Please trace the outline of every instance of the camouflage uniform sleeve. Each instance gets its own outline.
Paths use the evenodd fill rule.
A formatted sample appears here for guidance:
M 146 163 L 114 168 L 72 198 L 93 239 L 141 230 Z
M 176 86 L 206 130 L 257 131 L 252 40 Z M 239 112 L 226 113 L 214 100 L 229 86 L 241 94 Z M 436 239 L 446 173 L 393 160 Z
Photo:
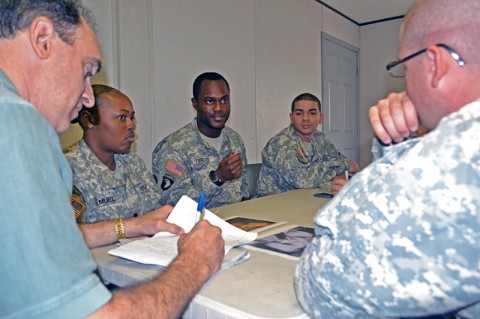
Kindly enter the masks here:
M 262 166 L 260 170 L 259 177 L 257 183 L 257 192 L 256 196 L 261 197 L 278 193 L 293 189 L 293 188 L 288 185 L 284 179 L 281 173 L 275 168 L 278 160 L 277 156 L 270 146 L 269 142 L 262 151 Z
M 221 186 L 217 186 L 211 182 L 209 176 L 205 179 L 207 186 L 206 201 L 206 206 L 209 208 L 221 206 L 241 201 L 244 198 L 248 198 L 248 181 L 246 173 L 247 158 L 246 157 L 246 150 L 242 139 L 238 133 L 229 127 L 224 128 L 225 135 L 220 154 L 214 161 L 212 169 L 216 169 L 222 159 L 230 153 L 237 151 L 242 160 L 243 165 L 243 169 L 241 178 L 233 181 L 226 182 Z M 209 199 L 209 194 L 214 194 Z M 215 191 L 217 193 L 211 193 L 211 191 Z
M 74 178 L 73 193 L 72 191 L 71 203 L 75 210 L 75 216 L 78 223 L 85 223 L 89 222 L 90 216 L 94 215 L 94 210 L 90 204 L 89 199 L 94 195 L 87 192 L 82 192 L 82 190 L 86 190 L 85 184 L 82 182 L 84 181 L 77 178 Z M 76 210 L 81 206 L 78 204 L 83 204 L 83 207 L 81 207 L 81 212 Z
M 154 152 L 152 164 L 153 170 L 162 195 L 162 203 L 165 204 L 175 205 L 184 193 L 185 194 L 192 198 L 196 198 L 191 189 L 194 185 L 188 170 L 189 164 L 175 149 L 167 145 L 166 145 Z
M 244 145 L 243 141 L 239 136 L 240 142 L 239 140 L 241 154 L 240 155 L 242 159 L 243 166 L 243 170 L 241 180 L 242 178 L 241 193 L 241 197 L 244 198 L 249 198 L 250 194 L 248 192 L 248 181 L 246 169 L 248 163 L 247 160 L 246 153 L 246 149 Z
M 310 172 L 313 171 L 314 178 L 318 178 L 323 182 L 330 182 L 336 175 L 342 174 L 350 169 L 349 161 L 344 155 L 339 152 L 333 142 L 321 132 L 316 132 L 315 141 L 315 147 L 318 153 L 312 160 Z
M 207 170 L 203 173 L 192 171 L 192 164 L 188 156 L 182 156 L 178 149 L 164 144 L 164 146 L 155 150 L 152 163 L 154 171 L 156 171 L 155 176 L 161 192 L 163 204 L 175 205 L 182 196 L 186 195 L 193 199 L 198 198 L 201 191 L 205 193 L 206 203 L 208 203 L 222 192 L 222 188 L 217 186 L 210 181 Z
M 349 162 L 322 133 L 316 134 L 313 147 L 316 153 L 311 156 L 307 156 L 302 150 L 300 144 L 300 140 L 294 136 L 292 129 L 286 129 L 270 140 L 262 152 L 262 161 L 263 165 L 261 170 L 258 184 L 259 196 L 262 196 L 295 189 L 323 187 L 333 179 L 336 175 L 340 174 L 349 169 Z
M 83 223 L 87 222 L 89 217 L 93 212 L 91 205 L 89 205 L 89 200 L 92 195 L 87 192 L 87 188 L 85 182 L 96 180 L 96 177 L 91 173 L 91 178 L 87 179 L 79 178 L 79 170 L 83 173 L 90 173 L 83 168 L 88 160 L 89 159 L 84 157 L 81 151 L 84 143 L 82 139 L 79 142 L 69 147 L 67 153 L 66 151 L 65 156 L 68 161 L 73 173 L 73 188 L 71 198 L 71 204 L 74 210 L 76 219 L 78 223 Z
M 82 194 L 81 193 L 75 185 L 73 185 L 73 188 L 71 198 L 71 204 L 74 211 L 76 221 L 77 220 L 82 216 L 82 215 L 85 209 L 85 205 Z

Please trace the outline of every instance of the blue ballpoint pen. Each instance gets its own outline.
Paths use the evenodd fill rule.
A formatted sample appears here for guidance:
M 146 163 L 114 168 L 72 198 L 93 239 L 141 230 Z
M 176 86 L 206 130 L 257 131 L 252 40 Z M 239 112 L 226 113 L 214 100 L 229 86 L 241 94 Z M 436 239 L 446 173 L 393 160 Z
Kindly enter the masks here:
M 197 222 L 203 219 L 204 217 L 204 213 L 205 197 L 203 193 L 200 193 L 199 199 L 198 202 L 197 210 L 198 214 L 197 217 Z

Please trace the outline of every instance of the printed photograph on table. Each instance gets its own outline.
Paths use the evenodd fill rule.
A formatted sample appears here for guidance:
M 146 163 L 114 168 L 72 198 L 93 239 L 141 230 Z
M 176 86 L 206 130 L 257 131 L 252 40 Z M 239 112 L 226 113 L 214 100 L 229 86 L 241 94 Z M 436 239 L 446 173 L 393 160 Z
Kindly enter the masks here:
M 249 245 L 260 249 L 269 250 L 277 253 L 284 254 L 294 257 L 300 257 L 302 253 L 305 248 L 312 240 L 314 236 L 314 229 L 312 228 L 299 226 L 282 232 L 266 237 L 258 239 L 254 241 Z
M 278 222 L 272 221 L 255 219 L 243 217 L 233 217 L 226 220 L 226 222 L 227 222 L 238 228 L 248 232 L 248 231 L 264 229 L 269 226 L 270 226 L 274 225 L 279 223 Z

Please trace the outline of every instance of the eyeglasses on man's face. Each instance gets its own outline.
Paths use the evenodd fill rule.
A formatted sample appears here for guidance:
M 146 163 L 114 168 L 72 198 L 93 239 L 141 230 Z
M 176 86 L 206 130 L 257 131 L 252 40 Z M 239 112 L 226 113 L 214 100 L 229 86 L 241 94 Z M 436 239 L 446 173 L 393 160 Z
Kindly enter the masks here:
M 425 48 L 397 61 L 393 61 L 387 64 L 386 68 L 390 75 L 394 77 L 399 78 L 406 76 L 406 69 L 405 62 L 426 52 L 427 49 Z M 464 66 L 466 63 L 460 56 L 457 52 L 447 45 L 442 43 L 440 43 L 435 46 L 441 47 L 447 50 L 455 61 L 457 62 L 459 66 Z

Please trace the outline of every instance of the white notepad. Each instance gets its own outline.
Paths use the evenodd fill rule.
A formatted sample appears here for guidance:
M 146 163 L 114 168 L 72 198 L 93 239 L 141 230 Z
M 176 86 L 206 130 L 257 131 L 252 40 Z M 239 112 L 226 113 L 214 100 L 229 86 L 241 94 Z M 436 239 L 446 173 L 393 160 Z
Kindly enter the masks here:
M 160 232 L 153 237 L 133 241 L 129 243 L 110 250 L 109 254 L 147 264 L 155 264 L 163 266 L 167 266 L 177 255 L 177 241 L 179 236 L 166 232 Z M 231 248 L 252 242 L 256 239 L 257 234 L 246 232 L 230 224 L 206 209 L 204 219 L 208 221 L 222 230 L 222 237 L 225 241 L 225 255 L 227 255 Z M 167 219 L 168 222 L 174 223 L 183 228 L 187 232 L 191 231 L 198 219 L 197 202 L 185 195 L 183 195 Z

